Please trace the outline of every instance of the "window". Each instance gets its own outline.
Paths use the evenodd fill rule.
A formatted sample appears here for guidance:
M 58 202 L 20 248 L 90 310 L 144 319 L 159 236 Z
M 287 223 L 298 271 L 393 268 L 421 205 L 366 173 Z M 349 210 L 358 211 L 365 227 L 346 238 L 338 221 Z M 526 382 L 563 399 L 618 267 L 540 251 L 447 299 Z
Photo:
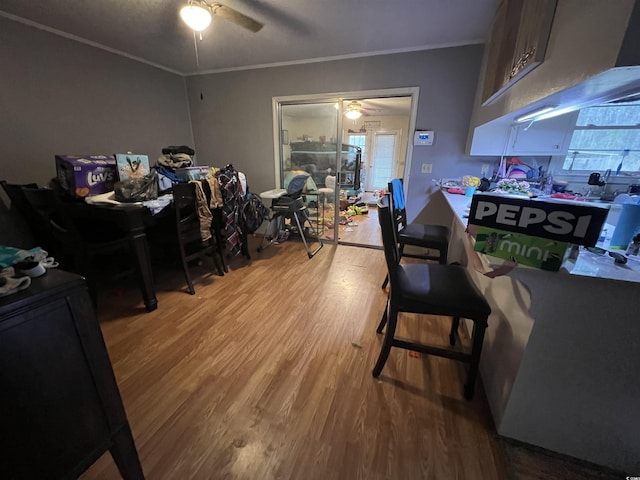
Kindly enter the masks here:
M 584 108 L 580 111 L 570 144 L 568 153 L 563 162 L 563 169 L 567 171 L 589 171 L 610 169 L 615 172 L 640 172 L 640 100 Z
M 347 134 L 347 144 L 349 145 L 356 146 L 361 148 L 361 162 L 363 165 L 366 164 L 366 152 L 367 134 Z

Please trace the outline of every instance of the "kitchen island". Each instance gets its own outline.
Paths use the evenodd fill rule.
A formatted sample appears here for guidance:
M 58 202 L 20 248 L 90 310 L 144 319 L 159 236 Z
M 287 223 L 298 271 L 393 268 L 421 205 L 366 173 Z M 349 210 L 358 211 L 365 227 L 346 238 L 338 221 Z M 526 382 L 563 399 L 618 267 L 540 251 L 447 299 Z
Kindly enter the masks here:
M 433 194 L 424 212 L 432 222 L 450 226 L 449 261 L 466 265 L 472 277 L 492 307 L 480 364 L 481 378 L 499 435 L 632 474 L 640 471 L 640 437 L 637 432 L 640 421 L 640 324 L 637 320 L 640 292 L 640 266 L 636 264 L 617 266 L 609 256 L 598 258 L 582 249 L 577 260 L 566 260 L 558 273 L 519 265 L 506 275 L 491 278 L 478 270 L 489 271 L 497 259 L 473 252 L 471 247 L 472 239 L 467 236 L 465 213 L 471 198 L 440 192 Z

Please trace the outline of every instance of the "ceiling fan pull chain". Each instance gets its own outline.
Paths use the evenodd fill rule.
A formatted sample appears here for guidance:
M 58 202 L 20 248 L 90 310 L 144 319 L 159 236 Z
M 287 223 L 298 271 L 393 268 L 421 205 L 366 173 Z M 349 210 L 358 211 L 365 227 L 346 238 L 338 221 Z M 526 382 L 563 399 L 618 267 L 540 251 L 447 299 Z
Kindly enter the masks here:
M 198 71 L 199 69 L 199 58 L 197 44 L 196 35 L 194 30 L 193 32 L 194 46 L 196 60 L 196 64 Z

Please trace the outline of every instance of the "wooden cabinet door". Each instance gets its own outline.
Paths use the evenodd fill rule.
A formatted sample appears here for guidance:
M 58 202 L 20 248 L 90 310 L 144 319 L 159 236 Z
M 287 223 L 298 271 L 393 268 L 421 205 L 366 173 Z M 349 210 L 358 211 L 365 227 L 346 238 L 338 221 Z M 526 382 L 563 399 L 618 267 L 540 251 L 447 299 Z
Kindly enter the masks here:
M 487 60 L 483 87 L 482 104 L 487 105 L 497 98 L 516 82 L 532 70 L 543 61 L 554 15 L 557 0 L 503 0 L 498 9 L 494 21 L 488 46 Z
M 512 55 L 511 64 L 504 79 L 505 84 L 513 84 L 532 70 L 543 61 L 551 28 L 556 6 L 556 0 L 531 0 L 522 2 L 517 35 Z

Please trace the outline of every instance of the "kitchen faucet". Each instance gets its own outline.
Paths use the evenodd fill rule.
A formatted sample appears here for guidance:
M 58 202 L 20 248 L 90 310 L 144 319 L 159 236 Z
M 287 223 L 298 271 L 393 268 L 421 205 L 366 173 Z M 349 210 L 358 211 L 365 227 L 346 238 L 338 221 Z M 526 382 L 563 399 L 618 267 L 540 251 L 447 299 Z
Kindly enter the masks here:
M 611 173 L 611 169 L 607 169 L 602 177 L 599 172 L 593 172 L 589 177 L 588 181 L 588 185 L 601 187 L 601 197 L 605 196 L 606 186 Z M 591 195 L 591 190 L 590 188 L 587 194 L 587 197 Z

